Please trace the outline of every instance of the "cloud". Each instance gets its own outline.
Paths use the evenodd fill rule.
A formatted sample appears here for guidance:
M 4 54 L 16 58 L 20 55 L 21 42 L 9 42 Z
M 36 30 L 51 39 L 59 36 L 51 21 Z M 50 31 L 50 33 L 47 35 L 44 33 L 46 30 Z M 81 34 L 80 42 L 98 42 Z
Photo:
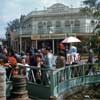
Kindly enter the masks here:
M 51 5 L 57 3 L 63 3 L 63 5 L 65 0 L 40 0 L 43 6 L 49 7 Z
M 2 0 L 0 3 L 0 37 L 3 36 L 4 38 L 5 31 L 6 33 L 5 29 L 7 26 L 7 24 L 8 22 L 13 20 L 17 18 L 20 18 L 21 14 L 25 14 L 25 15 L 30 12 L 34 10 L 36 7 L 40 7 L 40 2 L 37 0 Z
M 79 7 L 81 3 L 83 0 L 40 0 L 42 5 L 46 7 L 48 7 L 54 4 L 55 3 L 61 3 L 67 5 L 65 6 L 70 6 L 70 8 L 72 4 L 73 7 Z
M 74 6 L 78 6 L 81 0 L 1 0 L 0 5 L 0 34 L 4 34 L 5 32 L 5 27 L 6 27 L 8 22 L 13 20 L 17 18 L 21 18 L 19 17 L 23 14 L 25 15 L 31 12 L 32 11 L 34 11 L 37 7 L 37 10 L 40 10 L 44 8 L 42 7 L 48 7 L 54 4 L 55 3 L 62 3 L 68 6 L 71 5 L 72 2 L 74 2 L 73 4 Z
M 4 16 L 0 16 L 0 38 L 4 38 L 5 36 L 5 34 L 6 22 L 7 24 L 6 19 L 8 17 Z

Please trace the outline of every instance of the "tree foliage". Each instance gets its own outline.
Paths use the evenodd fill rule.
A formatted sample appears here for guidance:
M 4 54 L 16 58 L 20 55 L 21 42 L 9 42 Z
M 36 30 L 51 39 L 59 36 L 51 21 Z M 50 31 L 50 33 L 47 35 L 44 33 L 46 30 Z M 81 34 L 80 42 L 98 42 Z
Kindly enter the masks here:
M 100 0 L 84 0 L 83 2 L 84 8 L 83 8 L 80 10 L 81 14 L 88 16 L 90 16 L 97 19 L 100 19 Z M 96 26 L 93 31 L 93 33 L 96 33 L 95 36 L 91 36 L 89 40 L 88 39 L 88 44 L 87 45 L 95 50 L 95 52 L 97 52 L 98 44 L 100 45 L 100 43 L 98 43 L 98 36 L 100 36 L 100 22 L 99 20 L 96 24 Z
M 18 29 L 23 26 L 22 25 L 22 24 L 24 20 L 25 15 L 21 15 L 20 19 L 18 19 L 18 18 L 11 21 L 7 23 L 7 25 L 6 32 L 10 32 L 9 31 L 13 32 L 13 31 Z
M 20 27 L 20 23 L 19 19 L 14 19 L 16 20 L 10 21 L 7 25 L 7 30 L 12 31 L 12 32 Z
M 96 7 L 97 3 L 98 0 L 86 0 L 82 2 L 84 3 L 83 4 L 91 8 L 94 7 Z
M 86 6 L 80 10 L 81 13 L 88 16 L 92 16 L 98 18 L 100 18 L 100 1 L 98 0 L 87 0 L 83 1 L 83 5 Z

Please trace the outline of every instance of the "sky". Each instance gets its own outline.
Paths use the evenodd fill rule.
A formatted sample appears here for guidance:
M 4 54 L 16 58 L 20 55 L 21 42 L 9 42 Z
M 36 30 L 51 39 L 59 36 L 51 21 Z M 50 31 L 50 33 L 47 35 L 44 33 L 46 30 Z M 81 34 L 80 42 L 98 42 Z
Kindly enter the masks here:
M 7 23 L 17 18 L 20 18 L 21 15 L 26 15 L 32 11 L 36 10 L 37 8 L 37 12 L 39 10 L 43 10 L 45 8 L 49 7 L 54 4 L 57 3 L 61 3 L 66 5 L 67 6 L 72 7 L 70 6 L 76 7 L 80 7 L 80 4 L 81 6 L 83 0 L 1 0 L 0 3 L 0 38 L 5 38 L 5 34 L 7 25 Z

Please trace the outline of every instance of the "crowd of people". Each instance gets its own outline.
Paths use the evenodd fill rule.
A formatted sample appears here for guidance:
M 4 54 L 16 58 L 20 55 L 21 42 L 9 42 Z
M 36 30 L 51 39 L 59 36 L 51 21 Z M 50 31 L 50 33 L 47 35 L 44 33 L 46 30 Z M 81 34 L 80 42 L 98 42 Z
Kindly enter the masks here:
M 72 46 L 66 45 L 65 48 L 59 48 L 59 53 L 56 58 L 55 60 L 55 56 L 52 52 L 51 48 L 48 46 L 46 46 L 38 50 L 33 47 L 30 47 L 25 50 L 27 51 L 24 51 L 20 52 L 20 53 L 12 49 L 8 49 L 8 47 L 6 46 L 0 46 L 0 64 L 4 66 L 9 67 L 9 69 L 7 71 L 7 75 L 11 73 L 13 75 L 17 75 L 19 71 L 17 70 L 19 70 L 18 66 L 20 65 L 25 67 L 21 70 L 21 74 L 26 75 L 27 79 L 31 78 L 30 76 L 29 78 L 30 67 L 27 66 L 35 66 L 33 67 L 38 68 L 38 70 L 34 69 L 33 70 L 34 76 L 37 82 L 40 83 L 41 83 L 41 77 L 42 79 L 43 80 L 48 80 L 48 76 L 50 75 L 47 75 L 49 72 L 48 73 L 45 71 L 40 70 L 40 68 L 44 68 L 53 69 L 64 67 L 71 64 L 75 64 L 80 63 L 81 58 L 80 57 L 79 53 L 77 52 L 77 48 L 74 46 Z M 88 62 L 93 63 L 93 51 L 91 50 L 90 49 L 89 54 Z M 91 64 L 89 67 L 89 70 L 94 70 Z M 44 84 L 49 84 L 45 82 L 47 81 L 43 81 L 43 85 Z M 14 70 L 11 69 L 14 68 Z
M 18 53 L 18 52 L 11 49 L 8 49 L 8 48 L 4 46 L 5 47 L 0 47 L 0 64 L 4 66 L 5 66 L 10 68 L 7 70 L 7 76 L 10 72 L 11 73 L 12 68 L 14 68 L 13 72 L 12 70 L 12 75 L 17 75 L 18 73 L 18 69 L 20 68 L 16 67 L 20 65 L 25 66 L 33 66 L 37 68 L 48 68 L 52 69 L 53 68 L 54 56 L 52 52 L 51 51 L 50 47 L 44 47 L 39 50 L 37 50 L 33 47 L 28 48 L 25 53 L 23 50 L 21 53 Z M 44 73 L 40 70 L 38 71 L 34 69 L 33 71 L 34 73 L 35 78 L 37 79 L 41 77 L 43 77 L 40 75 Z M 26 67 L 25 68 L 24 67 L 22 71 L 21 69 L 21 74 L 26 74 L 28 80 L 29 77 L 28 76 L 29 73 L 28 73 L 30 70 L 30 68 Z

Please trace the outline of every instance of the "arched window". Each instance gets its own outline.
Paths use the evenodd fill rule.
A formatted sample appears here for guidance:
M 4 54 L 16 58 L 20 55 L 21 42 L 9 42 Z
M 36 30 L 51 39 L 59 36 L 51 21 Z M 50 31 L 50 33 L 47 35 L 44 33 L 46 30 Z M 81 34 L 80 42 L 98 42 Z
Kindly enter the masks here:
M 56 27 L 61 27 L 61 22 L 60 21 L 56 21 Z
M 65 21 L 65 27 L 69 27 L 70 26 L 70 22 L 69 21 Z

